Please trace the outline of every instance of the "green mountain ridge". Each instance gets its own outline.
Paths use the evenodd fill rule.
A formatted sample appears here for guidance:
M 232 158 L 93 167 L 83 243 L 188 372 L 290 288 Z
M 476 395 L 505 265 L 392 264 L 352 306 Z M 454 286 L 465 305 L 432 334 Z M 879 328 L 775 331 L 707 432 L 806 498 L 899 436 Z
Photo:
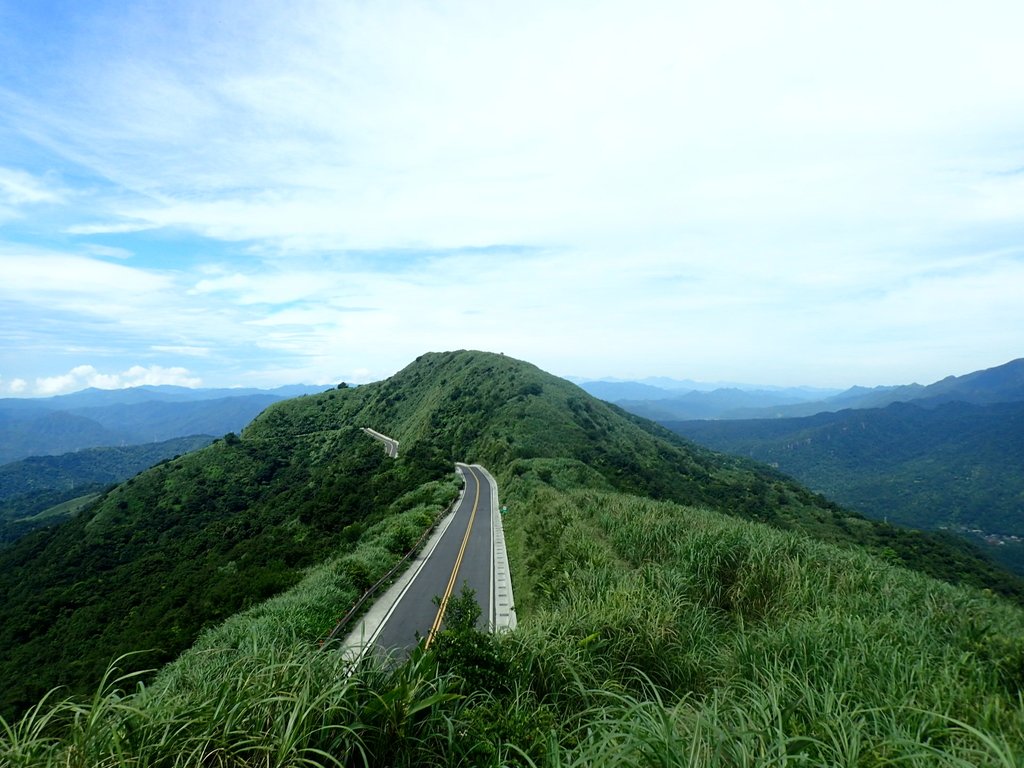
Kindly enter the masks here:
M 1022 746 L 1020 690 L 1024 682 L 1024 613 L 992 590 L 1021 601 L 1021 583 L 942 539 L 878 524 L 842 509 L 767 467 L 705 450 L 518 360 L 481 352 L 427 353 L 385 382 L 275 403 L 235 437 L 146 471 L 64 525 L 26 537 L 0 556 L 0 670 L 5 712 L 22 711 L 48 687 L 62 682 L 83 693 L 94 688 L 104 665 L 118 652 L 160 649 L 120 661 L 126 671 L 161 664 L 185 652 L 142 690 L 99 693 L 85 721 L 58 706 L 50 715 L 30 710 L 24 729 L 46 716 L 62 736 L 54 742 L 18 741 L 24 765 L 60 764 L 76 748 L 85 756 L 145 756 L 146 764 L 187 765 L 215 759 L 222 765 L 489 764 L 559 765 L 678 764 L 687 758 L 709 765 L 929 763 L 936 755 L 988 764 Z M 481 462 L 496 476 L 502 496 L 520 629 L 497 639 L 450 627 L 438 650 L 394 667 L 342 671 L 338 654 L 315 651 L 331 619 L 408 547 L 452 497 L 451 462 Z M 401 441 L 401 458 L 392 461 L 357 428 L 371 426 Z M 925 573 L 975 587 L 943 585 Z
M 894 404 L 882 409 L 849 410 L 800 418 L 761 420 L 662 422 L 670 429 L 705 446 L 771 464 L 840 503 L 876 519 L 885 518 L 900 525 L 926 529 L 976 530 L 993 542 L 985 548 L 995 559 L 1024 574 L 1024 546 L 1009 537 L 1024 537 L 1024 481 L 1019 470 L 1024 457 L 1024 402 L 976 405 L 953 401 L 927 408 L 914 403 Z
M 157 443 L 119 447 L 89 448 L 62 455 L 32 457 L 0 466 L 0 545 L 11 542 L 41 525 L 53 525 L 66 515 L 41 515 L 51 508 L 73 499 L 101 492 L 109 486 L 127 479 L 159 462 L 207 445 L 215 438 L 208 436 L 190 436 Z

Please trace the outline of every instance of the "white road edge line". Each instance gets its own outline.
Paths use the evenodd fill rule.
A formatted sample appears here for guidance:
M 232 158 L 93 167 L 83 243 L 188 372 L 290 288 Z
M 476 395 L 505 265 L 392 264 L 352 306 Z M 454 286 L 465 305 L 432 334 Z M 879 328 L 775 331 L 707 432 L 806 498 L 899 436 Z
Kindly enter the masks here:
M 345 637 L 342 646 L 346 660 L 352 663 L 358 662 L 374 644 L 385 625 L 439 543 L 463 499 L 466 487 L 465 483 L 452 507 L 451 511 L 438 525 L 421 552 L 415 559 L 414 566 L 406 569 L 396 580 L 394 584 L 378 598 L 352 631 Z M 462 476 L 462 469 L 456 465 L 456 471 Z M 372 628 L 367 636 L 367 623 Z M 380 616 L 383 605 L 384 614 Z
M 495 632 L 515 629 L 517 625 L 517 617 L 514 604 L 514 599 L 503 529 L 503 522 L 501 517 L 497 483 L 487 470 L 479 464 L 474 464 L 473 467 L 481 472 L 487 480 L 491 489 L 492 521 L 492 608 L 494 619 L 491 630 Z

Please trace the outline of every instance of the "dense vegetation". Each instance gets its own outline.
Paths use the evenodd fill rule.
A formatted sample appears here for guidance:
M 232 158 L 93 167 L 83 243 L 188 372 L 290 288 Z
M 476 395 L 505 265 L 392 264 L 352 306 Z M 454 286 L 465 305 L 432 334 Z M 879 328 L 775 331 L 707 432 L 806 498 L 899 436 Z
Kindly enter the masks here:
M 987 551 L 1004 556 L 1002 560 L 1024 574 L 1024 548 L 1006 537 L 1024 537 L 1024 477 L 1019 470 L 1024 463 L 1024 403 L 1013 402 L 982 406 L 952 402 L 928 409 L 911 404 L 895 404 L 883 409 L 850 410 L 796 419 L 725 421 L 665 422 L 671 429 L 706 446 L 775 465 L 817 491 L 873 518 L 922 529 L 974 530 L 1002 537 Z
M 474 460 L 492 468 L 511 467 L 518 461 L 534 458 L 567 459 L 580 469 L 579 482 L 684 504 L 700 504 L 782 528 L 803 531 L 823 540 L 868 547 L 881 556 L 954 583 L 966 582 L 1024 600 L 1024 583 L 993 564 L 972 547 L 951 537 L 912 531 L 874 521 L 844 509 L 768 467 L 701 448 L 666 429 L 588 396 L 575 386 L 524 363 L 500 356 L 477 353 L 441 353 L 425 355 L 387 381 L 351 391 L 345 397 L 315 396 L 273 405 L 248 427 L 245 436 L 275 436 L 312 431 L 336 423 L 370 424 L 439 461 Z
M 430 764 L 623 765 L 1014 765 L 1024 750 L 1024 611 L 990 592 L 944 584 L 903 566 L 939 571 L 952 551 L 937 540 L 881 526 L 844 511 L 774 472 L 692 446 L 523 363 L 477 352 L 427 355 L 385 383 L 309 397 L 270 407 L 243 435 L 145 473 L 57 532 L 79 523 L 80 538 L 125 527 L 153 504 L 169 515 L 184 486 L 173 482 L 189 463 L 192 486 L 205 476 L 206 494 L 187 520 L 238 497 L 252 528 L 232 546 L 260 539 L 262 529 L 311 532 L 319 516 L 338 515 L 332 502 L 351 484 L 371 489 L 376 508 L 358 523 L 330 518 L 315 538 L 338 536 L 306 561 L 299 556 L 286 591 L 203 631 L 196 645 L 139 690 L 131 677 L 104 688 L 90 701 L 46 702 L 0 732 L 0 752 L 14 765 L 415 765 Z M 498 477 L 520 621 L 518 630 L 498 639 L 472 632 L 473 608 L 461 600 L 443 642 L 401 664 L 368 663 L 349 671 L 341 654 L 317 650 L 325 627 L 424 524 L 452 487 L 430 479 L 453 458 L 483 462 Z M 363 453 L 351 430 L 368 424 L 402 441 L 402 459 L 388 463 L 377 445 Z M 991 584 L 1012 594 L 1016 583 L 963 558 L 948 578 Z M 257 489 L 233 489 L 224 477 L 240 478 L 278 458 Z M 298 514 L 278 525 L 265 488 Z M 46 552 L 56 532 L 27 538 Z M 221 589 L 241 589 L 238 577 Z M 138 656 L 121 662 L 138 669 Z
M 93 500 L 97 494 L 113 484 L 123 481 L 160 462 L 208 445 L 214 438 L 207 436 L 191 436 L 157 443 L 129 446 L 87 449 L 57 456 L 32 457 L 0 466 L 0 546 L 13 540 L 36 528 L 57 523 L 81 506 L 64 502 L 82 499 Z
M 353 544 L 367 523 L 421 501 L 409 492 L 453 470 L 424 464 L 412 450 L 396 461 L 386 460 L 378 445 L 351 427 L 311 434 L 243 441 L 232 433 L 210 447 L 163 463 L 109 492 L 90 509 L 54 529 L 30 534 L 0 553 L 0 713 L 8 715 L 35 700 L 53 685 L 68 685 L 74 692 L 90 689 L 114 656 L 131 651 L 146 651 L 132 657 L 132 669 L 164 664 L 193 643 L 200 631 L 295 584 L 304 569 Z M 419 535 L 410 534 L 393 542 L 394 552 L 402 554 Z
M 371 659 L 350 671 L 339 653 L 317 650 L 315 629 L 329 617 L 325 605 L 351 601 L 346 556 L 384 568 L 387 535 L 371 527 L 355 550 L 315 568 L 291 591 L 228 620 L 161 673 L 151 686 L 131 693 L 131 679 L 113 683 L 87 703 L 40 707 L 0 739 L 17 766 L 127 764 L 171 766 L 522 765 L 569 766 L 670 765 L 734 766 L 803 765 L 1015 766 L 1024 746 L 1024 611 L 976 591 L 948 586 L 866 555 L 709 511 L 607 491 L 558 489 L 576 484 L 578 468 L 532 459 L 520 474 L 503 482 L 520 617 L 518 631 L 495 639 L 472 631 L 473 609 L 461 605 L 432 651 L 394 666 Z

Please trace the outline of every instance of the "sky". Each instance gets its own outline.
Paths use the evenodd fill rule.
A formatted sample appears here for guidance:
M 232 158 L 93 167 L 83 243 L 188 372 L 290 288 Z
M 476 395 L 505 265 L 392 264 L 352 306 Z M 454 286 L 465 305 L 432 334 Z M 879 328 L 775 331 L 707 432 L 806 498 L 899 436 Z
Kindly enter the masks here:
M 242 386 L 373 381 L 389 376 L 425 351 L 483 349 L 525 359 L 556 375 L 635 379 L 654 376 L 764 384 L 836 387 L 934 381 L 1024 357 L 1024 3 L 979 0 L 711 2 L 558 2 L 302 2 L 104 2 L 0 0 L 0 396 L 53 395 L 90 386 Z

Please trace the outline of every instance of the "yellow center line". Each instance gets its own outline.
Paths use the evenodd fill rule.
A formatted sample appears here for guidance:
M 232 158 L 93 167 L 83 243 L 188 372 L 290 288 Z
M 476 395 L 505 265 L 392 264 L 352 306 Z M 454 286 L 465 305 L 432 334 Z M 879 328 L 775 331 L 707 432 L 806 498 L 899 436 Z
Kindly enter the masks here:
M 472 469 L 467 466 L 476 481 L 476 494 L 465 534 L 459 551 L 446 589 L 442 597 L 437 614 L 429 633 L 424 648 L 429 648 L 442 623 L 449 600 L 457 580 L 457 576 L 468 544 L 478 506 L 480 495 L 480 481 Z

